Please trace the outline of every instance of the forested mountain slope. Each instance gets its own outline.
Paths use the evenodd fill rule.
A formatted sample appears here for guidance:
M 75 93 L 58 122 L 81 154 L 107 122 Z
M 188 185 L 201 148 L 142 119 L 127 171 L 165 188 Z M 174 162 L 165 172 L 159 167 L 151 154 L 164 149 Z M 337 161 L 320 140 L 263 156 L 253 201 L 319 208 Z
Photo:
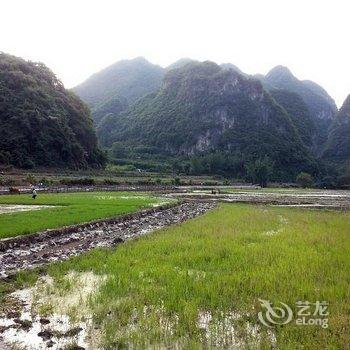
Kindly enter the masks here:
M 304 101 L 308 108 L 316 129 L 316 134 L 313 143 L 313 147 L 314 153 L 319 154 L 327 138 L 330 125 L 331 125 L 337 110 L 335 102 L 321 86 L 311 81 L 297 79 L 290 71 L 287 67 L 277 66 L 270 71 L 267 75 L 260 78 L 265 88 L 269 90 L 278 89 L 283 89 L 298 94 Z
M 36 166 L 65 167 L 98 167 L 104 164 L 105 158 L 97 145 L 97 138 L 93 127 L 89 109 L 79 98 L 65 88 L 52 72 L 44 65 L 40 63 L 28 62 L 20 58 L 1 53 L 0 55 L 0 164 L 10 164 L 20 167 L 30 168 Z
M 132 59 L 119 61 L 97 73 L 94 74 L 84 82 L 73 89 L 73 91 L 92 107 L 93 120 L 101 120 L 101 110 L 107 109 L 111 112 L 119 112 L 120 105 L 118 104 L 115 111 L 110 108 L 118 99 L 122 103 L 132 104 L 138 99 L 149 93 L 156 91 L 160 87 L 165 71 L 162 67 L 152 64 L 142 57 Z
M 273 98 L 265 91 L 259 81 L 246 78 L 232 69 L 225 69 L 212 62 L 188 64 L 180 68 L 167 71 L 160 90 L 141 99 L 127 111 L 104 120 L 98 130 L 99 137 L 106 148 L 117 142 L 135 154 L 138 148 L 144 154 L 160 154 L 171 157 L 189 157 L 216 152 L 233 157 L 239 157 L 247 161 L 268 156 L 274 163 L 276 177 L 291 178 L 301 170 L 313 172 L 315 168 L 314 160 L 304 145 L 296 128 L 287 112 L 275 102 Z
M 350 95 L 349 95 L 335 118 L 331 128 L 324 155 L 328 160 L 343 165 L 350 162 Z
M 274 89 L 270 91 L 270 92 L 275 101 L 287 111 L 300 136 L 304 144 L 309 148 L 311 148 L 313 143 L 316 136 L 316 129 L 314 121 L 309 110 L 307 106 L 303 100 L 298 94 L 291 92 L 287 90 L 278 89 Z

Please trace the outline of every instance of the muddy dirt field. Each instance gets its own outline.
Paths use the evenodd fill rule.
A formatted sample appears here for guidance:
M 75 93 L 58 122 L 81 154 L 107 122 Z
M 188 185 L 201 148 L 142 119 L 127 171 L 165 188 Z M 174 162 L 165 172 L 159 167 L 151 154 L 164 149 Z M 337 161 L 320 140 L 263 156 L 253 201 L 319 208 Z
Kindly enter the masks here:
M 213 201 L 224 202 L 249 203 L 297 207 L 322 208 L 337 209 L 350 210 L 350 191 L 339 191 L 323 190 L 311 192 L 287 192 L 264 192 L 242 191 L 230 193 L 220 193 L 218 189 L 217 193 L 212 193 L 212 191 L 198 191 L 182 193 L 176 192 L 167 195 L 168 197 L 199 201 L 200 200 L 209 202 Z
M 70 307 L 78 307 L 80 311 L 84 305 L 85 308 L 88 297 L 100 284 L 105 279 L 92 273 L 78 274 L 72 273 L 67 275 L 67 280 L 74 281 L 79 287 L 64 296 L 55 295 L 57 302 L 55 306 L 55 313 L 45 315 L 40 315 L 39 308 L 50 304 L 53 298 L 52 292 L 54 285 L 53 279 L 47 276 L 39 278 L 35 286 L 29 288 L 18 290 L 12 293 L 7 297 L 0 313 L 0 350 L 10 350 L 6 344 L 15 344 L 19 346 L 14 349 L 40 350 L 49 349 L 55 350 L 72 349 L 80 350 L 85 349 L 97 348 L 94 343 L 94 337 L 92 323 L 92 317 L 89 313 L 84 314 L 84 321 L 79 321 L 73 322 L 67 314 Z

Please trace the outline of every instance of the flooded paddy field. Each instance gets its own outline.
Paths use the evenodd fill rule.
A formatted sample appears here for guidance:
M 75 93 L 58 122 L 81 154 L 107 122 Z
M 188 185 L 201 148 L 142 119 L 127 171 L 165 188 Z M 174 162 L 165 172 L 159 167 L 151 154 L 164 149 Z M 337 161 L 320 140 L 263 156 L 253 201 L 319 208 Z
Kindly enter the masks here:
M 229 193 L 212 193 L 215 189 L 199 190 L 165 194 L 158 200 L 130 214 L 12 238 L 0 241 L 0 263 L 3 277 L 0 281 L 0 349 L 115 349 L 119 348 L 152 349 L 168 348 L 173 349 L 204 348 L 231 349 L 297 348 L 300 344 L 309 349 L 329 348 L 344 349 L 350 342 L 350 317 L 348 312 L 350 275 L 350 226 L 349 193 L 344 191 L 287 191 L 235 190 Z M 313 307 L 319 302 L 327 302 L 327 315 L 320 316 L 325 327 L 315 324 L 297 325 L 298 302 L 309 302 Z M 266 301 L 270 301 L 275 308 L 288 305 L 292 318 L 284 319 L 274 318 L 275 323 L 263 324 L 259 315 L 266 316 Z M 117 199 L 123 201 L 144 200 L 142 194 L 132 195 L 125 193 Z M 100 201 L 116 201 L 107 193 L 95 194 Z
M 350 191 L 322 190 L 309 190 L 287 189 L 261 189 L 239 190 L 240 189 L 231 190 L 224 188 L 214 188 L 209 190 L 200 190 L 181 192 L 174 192 L 166 195 L 170 198 L 180 198 L 190 200 L 198 200 L 239 203 L 249 203 L 275 205 L 291 206 L 296 207 L 325 208 L 350 210 Z
M 56 230 L 49 230 L 33 235 L 9 239 L 0 241 L 0 278 L 22 270 L 31 269 L 52 262 L 65 260 L 72 256 L 77 255 L 97 247 L 111 247 L 123 242 L 146 234 L 154 230 L 170 225 L 179 223 L 202 214 L 216 206 L 215 203 L 190 202 L 178 205 L 169 208 L 163 207 L 140 211 L 136 214 L 132 214 L 109 220 L 103 220 L 87 224 L 79 225 Z
M 22 212 L 26 211 L 39 210 L 47 208 L 52 208 L 52 206 L 42 205 L 28 205 L 4 204 L 0 204 L 0 215 L 3 214 L 9 214 L 17 212 Z
M 48 229 L 58 228 L 64 226 L 77 224 L 116 216 L 129 213 L 163 203 L 165 200 L 151 194 L 146 194 L 134 192 L 90 192 L 86 193 L 77 193 L 39 194 L 35 200 L 31 198 L 31 194 L 11 195 L 0 195 L 0 208 L 7 213 L 0 214 L 0 239 L 25 235 Z

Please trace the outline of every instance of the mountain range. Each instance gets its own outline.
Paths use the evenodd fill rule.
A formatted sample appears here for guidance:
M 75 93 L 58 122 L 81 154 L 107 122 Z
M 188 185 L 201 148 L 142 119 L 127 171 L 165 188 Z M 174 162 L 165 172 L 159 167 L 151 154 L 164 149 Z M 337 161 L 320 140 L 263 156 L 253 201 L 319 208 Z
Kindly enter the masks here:
M 187 159 L 201 155 L 206 156 L 215 153 L 219 161 L 228 157 L 247 162 L 260 157 L 268 156 L 274 164 L 276 178 L 292 179 L 301 171 L 316 172 L 316 161 L 303 142 L 291 118 L 285 109 L 279 105 L 258 80 L 243 76 L 232 69 L 226 69 L 212 62 L 190 62 L 181 67 L 168 70 L 158 91 L 151 93 L 140 99 L 125 111 L 109 115 L 102 120 L 98 128 L 98 136 L 103 146 L 110 147 L 116 142 L 124 147 L 123 154 L 127 153 L 129 157 L 175 157 Z M 227 166 L 229 162 L 223 161 L 224 168 L 215 170 L 231 172 L 235 171 Z M 239 169 L 240 174 L 245 169 Z
M 349 143 L 350 97 L 338 112 L 334 101 L 322 87 L 313 82 L 296 78 L 287 67 L 279 66 L 274 68 L 266 75 L 248 75 L 231 63 L 219 64 L 209 61 L 201 62 L 187 58 L 181 59 L 164 68 L 153 64 L 141 57 L 120 61 L 93 75 L 80 85 L 68 91 L 48 68 L 39 63 L 28 62 L 10 55 L 0 54 L 0 122 L 3 132 L 0 138 L 0 163 L 8 163 L 21 167 L 44 166 L 65 166 L 72 167 L 103 166 L 104 156 L 98 146 L 94 126 L 101 146 L 110 151 L 111 158 L 123 162 L 146 161 L 153 161 L 166 164 L 179 164 L 186 173 L 199 174 L 203 173 L 220 174 L 238 178 L 246 178 L 252 163 L 259 161 L 273 168 L 273 180 L 292 181 L 299 172 L 308 172 L 317 177 L 350 162 Z
M 265 77 L 260 77 L 261 82 L 266 89 L 270 91 L 274 89 L 281 89 L 298 94 L 302 98 L 308 109 L 314 124 L 314 131 L 312 143 L 312 147 L 315 154 L 321 154 L 323 145 L 324 145 L 327 139 L 329 128 L 337 112 L 337 107 L 334 101 L 323 88 L 314 82 L 307 80 L 299 80 L 293 75 L 287 67 L 277 66 L 270 71 Z
M 219 66 L 225 70 L 232 70 L 245 77 L 261 81 L 262 85 L 291 116 L 305 144 L 315 156 L 319 157 L 322 153 L 328 134 L 330 126 L 337 112 L 337 108 L 334 101 L 322 87 L 311 81 L 297 79 L 287 67 L 279 66 L 272 69 L 266 76 L 262 75 L 251 76 L 241 71 L 238 67 L 231 63 L 226 63 Z M 165 68 L 152 64 L 143 58 L 139 57 L 134 59 L 120 61 L 92 76 L 80 85 L 72 90 L 91 106 L 96 126 L 108 114 L 117 114 L 142 97 L 150 93 L 158 91 L 167 72 L 191 64 L 200 63 L 187 57 L 177 61 Z
M 138 57 L 131 60 L 122 60 L 112 65 L 93 75 L 80 85 L 72 90 L 91 107 L 94 118 L 98 122 L 102 113 L 116 112 L 121 108 L 133 103 L 138 99 L 151 92 L 155 91 L 159 88 L 165 73 L 165 69 L 159 66 L 152 64 L 142 57 Z
M 241 175 L 243 162 L 266 155 L 274 162 L 276 172 L 283 174 L 278 178 L 294 177 L 296 172 L 305 171 L 317 173 L 316 159 L 322 159 L 323 155 L 329 154 L 334 138 L 338 113 L 335 102 L 323 88 L 314 82 L 296 78 L 287 67 L 279 66 L 272 69 L 265 75 L 250 75 L 243 72 L 232 63 L 216 64 L 212 62 L 200 62 L 187 58 L 181 59 L 164 68 L 151 64 L 142 58 L 118 62 L 93 76 L 73 90 L 90 105 L 97 129 L 98 138 L 104 148 L 117 147 L 126 158 L 149 159 L 176 157 L 181 160 L 214 157 L 225 159 L 222 163 L 229 164 L 229 158 L 240 164 Z M 91 97 L 91 88 L 98 90 L 99 96 L 97 104 Z M 260 96 L 257 100 L 252 99 L 254 91 Z M 134 90 L 133 85 L 139 88 Z

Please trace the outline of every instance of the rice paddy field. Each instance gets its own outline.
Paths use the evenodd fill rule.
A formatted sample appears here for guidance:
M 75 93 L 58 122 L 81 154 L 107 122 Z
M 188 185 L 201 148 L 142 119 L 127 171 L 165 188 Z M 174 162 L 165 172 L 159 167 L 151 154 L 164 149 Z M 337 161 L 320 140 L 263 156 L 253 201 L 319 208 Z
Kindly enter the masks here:
M 30 194 L 12 195 L 4 195 L 0 196 L 0 211 L 4 208 L 11 208 L 6 213 L 0 214 L 0 239 L 10 237 L 27 234 L 47 229 L 56 228 L 67 225 L 71 225 L 94 220 L 112 217 L 128 213 L 134 212 L 142 208 L 149 207 L 158 203 L 160 199 L 139 193 L 121 192 L 81 192 L 79 193 L 39 194 L 35 201 Z M 30 210 L 30 208 L 39 210 Z
M 10 282 L 1 282 L 3 305 L 7 305 L 7 294 L 19 288 L 28 288 L 34 301 L 29 312 L 48 318 L 58 314 L 67 315 L 73 325 L 80 325 L 85 334 L 84 347 L 88 349 L 319 349 L 350 349 L 350 211 L 315 210 L 243 204 L 220 204 L 218 208 L 187 222 L 160 230 L 136 240 L 130 241 L 111 249 L 96 249 L 67 261 L 48 266 L 45 270 L 20 273 Z M 139 202 L 135 199 L 134 203 L 119 210 L 133 210 L 150 202 Z M 108 204 L 103 213 L 111 213 L 112 209 Z M 78 336 L 71 348 L 80 344 Z M 271 302 L 271 309 L 266 308 L 267 302 Z M 43 204 L 49 201 L 41 198 Z

